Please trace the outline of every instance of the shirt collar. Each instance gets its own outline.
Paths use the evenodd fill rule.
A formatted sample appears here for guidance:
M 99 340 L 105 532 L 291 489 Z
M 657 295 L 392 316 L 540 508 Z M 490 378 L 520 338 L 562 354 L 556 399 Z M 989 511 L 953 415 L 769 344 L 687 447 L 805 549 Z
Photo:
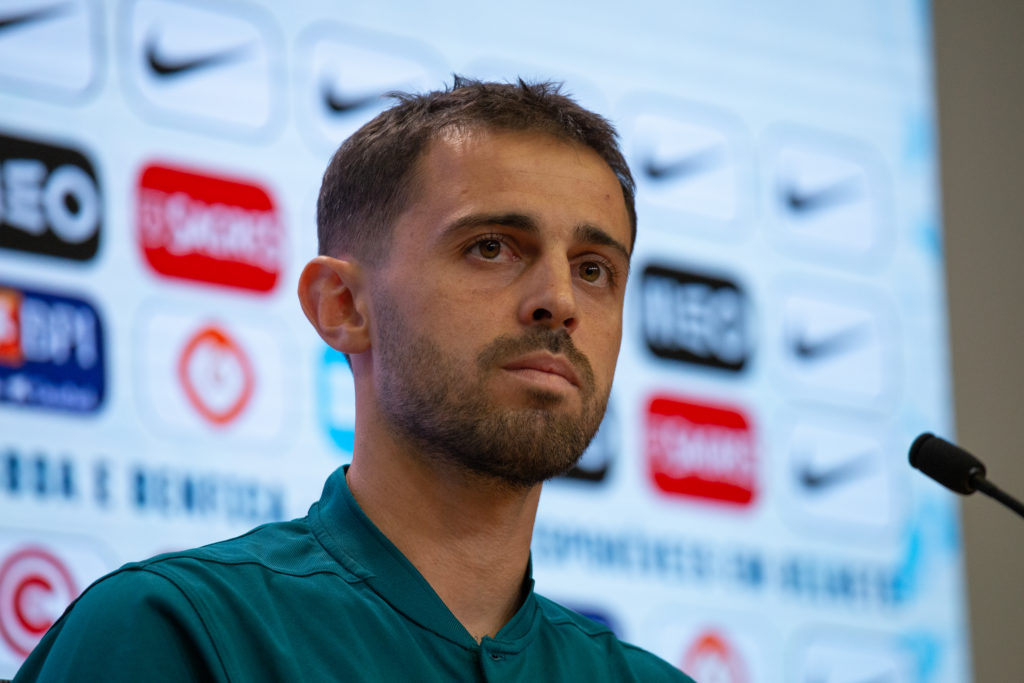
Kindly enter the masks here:
M 363 512 L 352 495 L 346 481 L 347 464 L 335 470 L 327 480 L 321 498 L 310 510 L 311 527 L 321 544 L 352 576 L 353 581 L 363 581 L 392 607 L 414 622 L 444 638 L 464 647 L 476 649 L 477 644 L 420 573 Z M 520 650 L 531 639 L 540 614 L 533 590 L 532 558 L 527 569 L 527 594 L 522 606 L 493 639 L 486 639 L 508 652 Z

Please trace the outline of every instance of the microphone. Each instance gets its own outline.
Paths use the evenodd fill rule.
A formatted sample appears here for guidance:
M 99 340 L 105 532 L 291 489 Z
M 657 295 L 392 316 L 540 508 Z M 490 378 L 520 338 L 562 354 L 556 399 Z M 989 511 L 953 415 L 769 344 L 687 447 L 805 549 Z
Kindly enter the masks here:
M 952 443 L 930 433 L 922 433 L 913 442 L 909 451 L 909 463 L 942 485 L 957 493 L 968 495 L 978 490 L 1000 502 L 1024 517 L 1024 504 L 1004 492 L 986 479 L 986 469 L 980 460 L 967 451 Z

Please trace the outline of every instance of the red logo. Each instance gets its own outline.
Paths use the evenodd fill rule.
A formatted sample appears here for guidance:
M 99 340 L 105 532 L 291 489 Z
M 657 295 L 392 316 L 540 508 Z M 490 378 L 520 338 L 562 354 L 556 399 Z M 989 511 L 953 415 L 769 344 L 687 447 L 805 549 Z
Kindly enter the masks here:
M 143 170 L 138 182 L 138 238 L 146 260 L 158 272 L 167 276 L 265 292 L 275 287 L 284 263 L 285 234 L 273 201 L 268 192 L 258 185 L 159 165 L 150 165 Z
M 21 343 L 21 335 L 20 312 L 22 296 L 19 291 L 11 289 L 0 289 L 0 364 L 16 367 L 22 366 L 24 360 Z
M 713 406 L 663 397 L 654 397 L 649 404 L 647 422 L 647 450 L 649 473 L 656 486 L 665 493 L 711 499 L 737 505 L 751 505 L 757 490 L 757 466 L 754 439 L 747 418 L 738 410 L 721 406 Z
M 748 676 L 746 666 L 740 654 L 719 634 L 713 631 L 706 631 L 693 642 L 684 656 L 681 669 L 697 681 L 712 683 L 746 683 Z
M 37 547 L 26 547 L 11 554 L 0 567 L 0 635 L 13 651 L 23 657 L 27 656 L 68 605 L 78 594 L 70 573 L 60 560 L 45 550 Z
M 190 403 L 201 415 L 215 425 L 226 425 L 236 418 L 246 407 L 252 395 L 255 382 L 251 364 L 245 351 L 228 333 L 211 324 L 192 335 L 181 352 L 178 363 L 179 378 Z

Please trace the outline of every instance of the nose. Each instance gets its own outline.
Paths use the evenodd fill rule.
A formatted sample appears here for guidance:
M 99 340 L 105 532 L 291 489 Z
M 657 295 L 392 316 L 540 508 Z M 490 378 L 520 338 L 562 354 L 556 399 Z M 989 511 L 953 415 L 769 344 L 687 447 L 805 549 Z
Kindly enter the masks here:
M 579 325 L 579 314 L 570 265 L 567 259 L 552 258 L 540 261 L 524 274 L 526 289 L 520 305 L 519 318 L 524 326 L 542 325 L 556 331 L 563 329 L 571 335 Z

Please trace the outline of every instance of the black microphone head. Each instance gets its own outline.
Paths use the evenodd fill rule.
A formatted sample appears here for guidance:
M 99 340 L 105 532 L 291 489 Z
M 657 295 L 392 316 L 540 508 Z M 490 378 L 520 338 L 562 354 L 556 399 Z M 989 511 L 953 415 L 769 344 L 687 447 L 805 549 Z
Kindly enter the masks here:
M 976 477 L 984 478 L 986 473 L 984 465 L 969 452 L 945 440 L 930 433 L 923 433 L 916 438 L 909 450 L 909 460 L 911 465 L 954 492 L 965 494 L 973 493 L 976 489 L 972 479 Z

